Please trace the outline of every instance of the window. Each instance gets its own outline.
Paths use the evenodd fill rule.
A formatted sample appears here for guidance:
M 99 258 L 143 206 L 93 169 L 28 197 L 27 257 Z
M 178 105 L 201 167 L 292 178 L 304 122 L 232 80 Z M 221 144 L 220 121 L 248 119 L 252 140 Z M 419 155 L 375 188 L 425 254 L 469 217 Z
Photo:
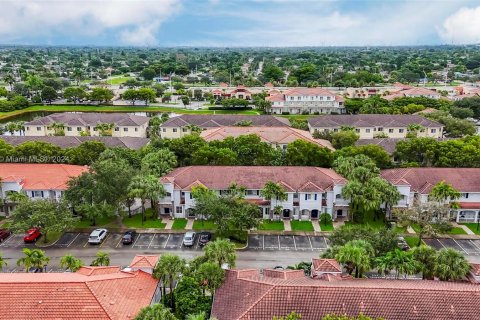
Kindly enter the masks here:
M 393 133 L 395 131 L 393 129 L 389 129 L 389 133 Z
M 41 127 L 36 127 L 37 132 L 38 131 L 41 131 Z
M 192 193 L 189 193 L 189 198 L 192 199 L 193 199 L 193 197 Z
M 311 194 L 305 194 L 305 200 L 311 200 Z
M 314 200 L 317 200 L 317 194 L 314 194 Z
M 431 133 L 436 133 L 436 129 L 431 129 Z
M 469 193 L 464 193 L 462 194 L 463 198 L 464 198 L 468 199 L 469 195 Z
M 258 195 L 259 193 L 259 191 L 257 190 L 246 190 L 246 195 Z
M 43 191 L 32 191 L 32 197 L 39 197 L 43 198 Z
M 176 213 L 182 213 L 183 212 L 183 208 L 181 206 L 177 206 L 176 209 Z
M 380 131 L 383 131 L 383 127 L 380 127 L 376 130 Z
M 185 192 L 181 192 L 181 196 L 184 197 L 185 196 Z
M 341 199 L 341 194 L 338 194 L 334 197 L 337 199 Z
M 96 129 L 94 126 L 93 131 L 97 131 L 97 127 Z
M 162 132 L 166 132 L 166 128 L 162 128 Z
M 399 133 L 403 133 L 404 131 L 404 129 L 399 129 Z
M 366 133 L 370 133 L 370 129 L 368 127 L 366 130 L 365 128 Z
M 30 129 L 31 128 L 27 126 L 26 129 L 26 131 L 29 131 Z
M 119 127 L 115 127 L 114 131 L 115 130 L 117 132 L 118 132 L 120 128 Z
M 360 133 L 360 129 L 359 130 L 358 128 L 354 130 L 358 133 Z
M 336 128 L 333 129 L 334 132 L 338 132 L 338 129 Z
M 177 132 L 177 128 L 173 128 L 172 130 L 173 132 Z
M 67 127 L 67 131 L 72 131 L 72 127 Z
M 77 127 L 77 131 L 79 132 L 83 130 L 82 129 L 81 127 Z
M 138 128 L 135 128 L 135 132 L 138 132 Z
M 183 133 L 184 132 L 187 132 L 188 129 L 184 127 L 185 128 L 182 128 Z

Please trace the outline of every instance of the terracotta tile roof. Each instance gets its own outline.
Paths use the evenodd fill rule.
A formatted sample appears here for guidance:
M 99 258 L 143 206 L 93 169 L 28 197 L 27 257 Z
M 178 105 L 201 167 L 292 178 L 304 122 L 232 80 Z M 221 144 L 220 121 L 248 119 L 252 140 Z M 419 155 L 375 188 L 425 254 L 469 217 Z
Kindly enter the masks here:
M 139 116 L 127 113 L 70 113 L 56 113 L 30 121 L 25 123 L 25 125 L 49 125 L 53 123 L 62 123 L 66 125 L 71 125 L 94 126 L 101 123 L 113 123 L 119 126 L 136 126 L 148 124 L 150 118 L 143 116 Z
M 382 170 L 381 174 L 383 178 L 395 185 L 407 184 L 411 186 L 412 191 L 418 192 L 424 194 L 429 194 L 434 185 L 435 185 L 443 180 L 451 185 L 460 192 L 480 192 L 480 168 L 401 168 L 397 169 L 392 169 Z
M 334 259 L 319 259 L 316 258 L 312 259 L 312 264 L 313 270 L 317 272 L 332 273 L 340 273 L 342 272 L 342 268 L 338 262 Z
M 115 273 L 113 268 L 99 268 L 110 272 L 105 273 L 93 271 L 88 276 L 84 272 L 87 268 L 82 268 L 82 272 L 72 273 L 6 273 L 0 274 L 0 319 L 115 319 L 133 319 L 140 309 L 150 304 L 157 287 L 157 281 L 148 274 L 142 271 L 132 272 L 122 272 L 117 266 Z
M 409 89 L 414 88 L 410 85 L 405 84 L 398 82 L 396 82 L 392 85 L 395 87 L 403 89 Z
M 419 124 L 425 127 L 443 127 L 443 125 L 437 122 L 430 120 L 418 115 L 398 115 L 376 114 L 361 114 L 357 115 L 328 115 L 311 118 L 308 121 L 309 125 L 314 128 L 320 127 L 321 128 L 339 128 L 342 126 L 365 127 L 406 127 L 410 124 Z
M 471 265 L 471 272 L 476 276 L 480 276 L 480 263 L 473 263 L 469 264 Z
M 319 146 L 328 148 L 332 150 L 335 150 L 328 140 L 314 139 L 310 133 L 310 132 L 289 127 L 260 127 L 250 126 L 246 127 L 238 126 L 229 126 L 227 127 L 223 127 L 202 131 L 200 136 L 207 141 L 222 140 L 228 137 L 238 137 L 242 135 L 254 134 L 260 137 L 262 141 L 271 144 L 288 144 L 299 139 L 313 143 Z
M 400 141 L 407 140 L 404 138 L 376 138 L 372 139 L 359 139 L 355 144 L 356 146 L 371 145 L 377 145 L 381 147 L 389 154 L 393 154 L 396 148 L 397 143 Z
M 460 208 L 465 209 L 480 209 L 480 202 L 460 202 L 458 203 L 460 207 Z
M 292 191 L 298 190 L 310 181 L 319 188 L 315 191 L 321 191 L 330 190 L 335 184 L 343 184 L 347 181 L 334 171 L 330 169 L 314 167 L 288 166 L 190 166 L 175 169 L 160 180 L 164 183 L 174 183 L 175 188 L 186 190 L 194 183 L 200 183 L 209 189 L 218 190 L 225 190 L 233 181 L 249 189 L 259 190 L 263 188 L 266 182 L 271 181 L 282 184 L 287 190 Z
M 67 183 L 72 177 L 76 177 L 80 175 L 84 172 L 88 171 L 88 168 L 83 166 L 60 164 L 28 164 L 6 163 L 0 163 L 0 178 L 2 181 L 17 182 L 21 184 L 24 190 L 63 190 L 67 189 Z
M 304 277 L 291 279 L 274 278 L 259 274 L 255 274 L 253 270 L 243 273 L 231 269 L 227 274 L 225 282 L 216 292 L 211 315 L 220 320 L 248 319 L 263 320 L 270 320 L 275 316 L 284 316 L 294 311 L 302 316 L 302 320 L 317 320 L 328 314 L 339 314 L 351 316 L 356 316 L 361 313 L 373 317 L 381 317 L 388 320 L 477 319 L 480 294 L 480 286 L 474 284 L 420 280 L 351 279 L 346 278 L 338 281 L 326 281 Z
M 274 86 L 271 82 L 267 82 L 264 86 L 270 88 L 274 87 Z
M 318 88 L 296 88 L 289 90 L 285 92 L 285 96 L 335 96 L 335 94 L 325 89 L 316 87 Z
M 99 275 L 116 273 L 120 271 L 120 267 L 114 266 L 102 266 L 98 267 L 86 266 L 82 266 L 77 272 L 77 273 L 88 276 L 95 275 Z
M 275 95 L 271 95 L 267 97 L 266 98 L 267 101 L 276 102 L 280 102 L 285 101 L 285 96 L 282 94 L 273 94 Z
M 108 147 L 123 147 L 137 150 L 148 144 L 150 140 L 146 138 L 128 137 L 97 137 L 87 136 L 83 137 L 81 136 L 77 137 L 73 136 L 1 136 L 0 139 L 4 140 L 7 143 L 14 146 L 31 141 L 40 141 L 49 143 L 57 146 L 63 148 L 77 147 L 82 143 L 88 141 L 99 141 L 103 143 Z
M 438 92 L 422 87 L 415 87 L 407 86 L 403 88 L 401 89 L 403 90 L 381 97 L 387 100 L 392 100 L 399 97 L 414 96 L 412 97 L 431 96 L 441 97 L 441 96 Z
M 180 116 L 171 118 L 162 124 L 161 127 L 182 127 L 191 124 L 196 125 L 202 128 L 212 128 L 226 126 L 233 126 L 242 121 L 251 121 L 253 126 L 273 126 L 277 127 L 282 126 L 290 126 L 290 122 L 287 118 L 271 116 L 272 115 L 190 115 L 186 114 Z
M 158 255 L 136 255 L 131 263 L 129 267 L 134 268 L 146 268 L 144 267 L 150 268 L 154 268 L 158 261 L 159 257 Z

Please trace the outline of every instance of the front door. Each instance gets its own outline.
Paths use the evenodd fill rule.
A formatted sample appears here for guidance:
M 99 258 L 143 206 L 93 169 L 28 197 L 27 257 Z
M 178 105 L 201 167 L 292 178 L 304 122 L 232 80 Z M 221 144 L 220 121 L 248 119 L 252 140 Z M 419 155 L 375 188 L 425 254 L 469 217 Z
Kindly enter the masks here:
M 283 212 L 283 218 L 290 218 L 290 210 L 288 209 L 284 209 Z
M 318 215 L 319 211 L 315 209 L 311 211 L 311 218 L 313 219 L 317 219 L 318 217 Z
M 337 209 L 337 217 L 342 217 L 343 215 L 343 209 L 339 209 L 338 211 Z

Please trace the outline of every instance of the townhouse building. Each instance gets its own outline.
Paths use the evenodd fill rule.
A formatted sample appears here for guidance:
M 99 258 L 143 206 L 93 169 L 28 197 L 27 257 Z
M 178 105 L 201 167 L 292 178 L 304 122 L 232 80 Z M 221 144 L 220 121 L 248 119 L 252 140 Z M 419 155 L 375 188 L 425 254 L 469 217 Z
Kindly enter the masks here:
M 208 142 L 213 141 L 223 140 L 228 137 L 233 137 L 235 138 L 240 136 L 253 134 L 258 136 L 262 141 L 268 143 L 273 147 L 285 150 L 288 146 L 288 144 L 297 140 L 301 140 L 315 144 L 321 147 L 325 147 L 331 150 L 335 150 L 328 140 L 313 138 L 311 134 L 307 131 L 297 129 L 289 127 L 258 127 L 248 126 L 244 127 L 240 126 L 227 126 L 218 128 L 210 129 L 201 132 L 200 137 L 201 137 Z
M 397 203 L 396 207 L 401 208 L 407 208 L 413 205 L 414 201 L 417 200 L 421 203 L 427 203 L 429 195 L 435 185 L 442 181 L 451 185 L 462 194 L 459 199 L 449 200 L 450 203 L 454 202 L 458 204 L 458 208 L 452 208 L 450 217 L 458 222 L 478 222 L 480 218 L 480 168 L 423 168 L 403 168 L 382 170 L 381 176 L 395 186 L 401 194 L 401 200 Z
M 331 214 L 333 219 L 347 216 L 348 208 L 348 202 L 342 198 L 341 191 L 346 182 L 344 178 L 331 169 L 312 167 L 257 166 L 253 167 L 241 166 L 190 166 L 175 169 L 160 180 L 167 192 L 166 196 L 160 200 L 160 214 L 178 218 L 195 217 L 192 209 L 196 203 L 192 195 L 192 188 L 196 186 L 203 186 L 220 194 L 226 192 L 232 183 L 245 187 L 245 200 L 257 205 L 261 211 L 264 219 L 292 219 L 299 220 L 318 219 L 321 213 Z M 262 190 L 269 180 L 281 186 L 287 194 L 287 200 L 267 199 L 262 196 Z M 280 215 L 274 214 L 275 206 L 282 206 L 282 211 Z
M 406 87 L 401 90 L 382 97 L 383 98 L 387 100 L 392 100 L 396 98 L 400 98 L 405 97 L 415 98 L 424 97 L 432 99 L 439 99 L 442 97 L 440 93 L 436 92 L 436 91 L 421 87 Z
M 0 163 L 1 199 L 4 205 L 0 207 L 0 215 L 8 216 L 16 204 L 9 196 L 11 192 L 23 193 L 31 199 L 49 199 L 53 201 L 59 201 L 67 187 L 67 183 L 71 178 L 76 177 L 89 170 L 83 166 L 60 164 L 43 164 L 11 163 Z
M 65 148 L 77 147 L 84 142 L 95 141 L 101 142 L 107 147 L 119 147 L 137 150 L 147 145 L 151 140 L 147 138 L 127 137 L 104 137 L 98 136 L 94 137 L 90 136 L 1 136 L 0 139 L 13 146 L 16 146 L 26 142 L 37 141 L 46 142 L 64 149 Z
M 35 119 L 25 123 L 25 136 L 51 136 L 55 135 L 74 136 L 97 136 L 101 135 L 101 129 L 98 128 L 103 124 L 107 124 L 112 126 L 105 134 L 115 137 L 135 137 L 146 138 L 149 118 L 144 116 L 139 116 L 126 113 L 57 113 Z
M 163 123 L 160 127 L 160 136 L 163 138 L 179 138 L 192 133 L 192 126 L 196 126 L 203 130 L 228 126 L 237 126 L 243 123 L 247 123 L 254 127 L 289 127 L 290 123 L 288 119 L 269 115 L 194 115 L 184 114 L 179 116 L 173 117 Z
M 338 132 L 344 127 L 353 127 L 356 132 L 360 137 L 360 139 L 372 139 L 378 136 L 393 138 L 405 138 L 411 125 L 419 125 L 421 129 L 417 131 L 417 137 L 424 137 L 441 138 L 443 135 L 443 125 L 435 121 L 430 120 L 418 115 L 399 115 L 377 114 L 360 114 L 356 115 L 329 115 L 311 118 L 307 121 L 309 129 L 312 134 L 316 131 L 321 132 Z
M 347 113 L 344 104 L 344 98 L 329 91 L 322 88 L 295 88 L 282 93 L 269 96 L 265 99 L 273 104 L 266 111 L 272 114 L 301 114 L 305 113 L 312 114 L 342 114 Z

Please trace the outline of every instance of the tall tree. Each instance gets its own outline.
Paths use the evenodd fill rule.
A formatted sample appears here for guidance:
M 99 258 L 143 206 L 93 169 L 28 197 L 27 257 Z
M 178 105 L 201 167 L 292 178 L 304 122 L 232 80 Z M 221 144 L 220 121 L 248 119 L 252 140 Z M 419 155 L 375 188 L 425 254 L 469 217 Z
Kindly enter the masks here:
M 178 320 L 170 310 L 170 309 L 159 303 L 155 303 L 141 309 L 139 313 L 135 318 L 135 320 Z
M 166 195 L 166 192 L 163 186 L 157 177 L 152 175 L 138 175 L 133 177 L 128 187 L 128 196 L 132 198 L 138 198 L 141 200 L 142 210 L 142 226 L 145 218 L 145 203 L 147 199 L 150 199 L 152 204 L 152 209 L 156 209 L 155 203 L 162 197 Z
M 461 195 L 459 191 L 455 189 L 452 185 L 447 183 L 446 184 L 444 180 L 442 180 L 433 187 L 429 195 L 432 199 L 443 203 L 450 200 L 450 201 L 458 199 Z
M 208 243 L 205 247 L 204 252 L 205 250 L 205 255 L 210 262 L 216 263 L 219 267 L 223 267 L 226 263 L 230 269 L 231 268 L 235 267 L 236 254 L 235 249 L 235 245 L 227 239 L 218 239 Z
M 393 251 L 388 252 L 385 256 L 378 257 L 375 262 L 377 269 L 380 274 L 388 274 L 391 270 L 395 270 L 395 278 L 398 279 L 402 275 L 410 275 L 415 274 L 418 268 L 417 263 L 414 258 L 412 252 L 403 251 L 397 248 Z
M 272 181 L 267 181 L 265 185 L 261 191 L 260 192 L 263 197 L 267 200 L 271 201 L 273 198 L 275 201 L 275 205 L 274 207 L 277 214 L 280 214 L 276 211 L 278 211 L 277 205 L 279 200 L 280 201 L 286 201 L 288 198 L 288 194 L 287 194 L 285 189 L 279 184 L 275 183 Z
M 72 271 L 70 272 L 75 272 L 83 266 L 83 262 L 79 259 L 70 254 L 66 254 L 68 255 L 64 255 L 60 260 L 60 266 L 65 269 Z
M 355 271 L 355 278 L 361 278 L 364 272 L 370 270 L 375 253 L 373 248 L 369 242 L 362 240 L 352 240 L 354 241 L 347 242 L 344 246 L 340 247 L 338 252 L 335 257 L 337 261 L 345 265 L 348 273 L 351 274 Z
M 413 258 L 417 261 L 417 265 L 418 271 L 422 273 L 422 277 L 425 281 L 425 279 L 433 279 L 435 265 L 436 255 L 436 250 L 429 246 L 425 245 L 421 245 L 413 248 L 412 249 Z
M 174 312 L 175 310 L 175 293 L 173 289 L 175 281 L 179 279 L 186 268 L 186 261 L 176 255 L 171 254 L 167 253 L 160 256 L 160 257 L 155 267 L 153 272 L 153 276 L 157 279 L 161 279 L 164 287 L 168 285 L 170 290 L 169 293 L 171 298 L 170 301 L 170 306 Z
M 32 267 L 42 272 L 45 265 L 49 263 L 50 259 L 45 253 L 45 252 L 39 249 L 35 249 L 23 248 L 22 250 L 25 256 L 17 260 L 17 266 L 24 266 L 26 272 L 28 273 Z
M 437 252 L 434 270 L 434 274 L 441 280 L 446 281 L 459 280 L 463 278 L 467 275 L 470 270 L 471 266 L 463 255 L 458 251 L 452 248 L 444 248 Z
M 149 153 L 143 157 L 141 163 L 142 171 L 146 174 L 153 175 L 157 177 L 161 177 L 165 175 L 171 171 L 177 164 L 177 160 L 175 154 L 168 149 L 164 148 L 155 152 Z
M 220 287 L 223 282 L 225 276 L 225 272 L 218 264 L 211 262 L 202 263 L 195 273 L 195 276 L 199 283 L 210 292 L 211 292 L 212 296 L 214 295 L 216 290 Z
M 96 258 L 92 261 L 91 266 L 109 266 L 110 264 L 110 260 L 109 253 L 100 251 L 99 250 L 96 254 Z

